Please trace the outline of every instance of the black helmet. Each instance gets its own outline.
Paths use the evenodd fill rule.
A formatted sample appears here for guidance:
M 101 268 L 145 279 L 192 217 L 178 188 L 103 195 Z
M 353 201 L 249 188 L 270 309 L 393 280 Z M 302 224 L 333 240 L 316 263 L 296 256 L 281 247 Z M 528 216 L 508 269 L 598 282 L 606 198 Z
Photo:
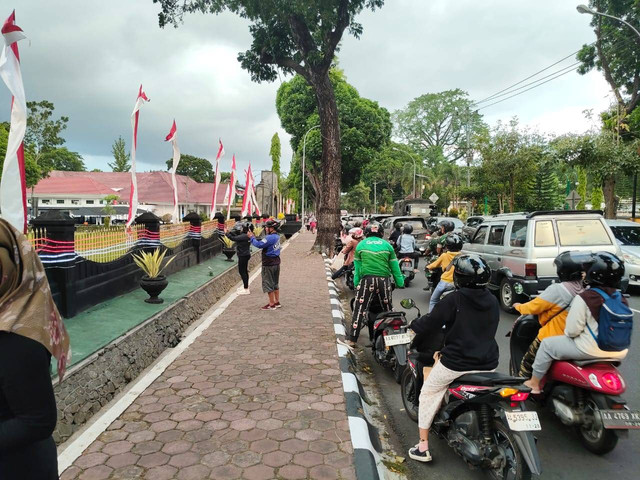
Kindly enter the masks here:
M 403 228 L 403 224 L 399 222 L 395 224 L 395 229 L 399 231 Z
M 444 228 L 444 232 L 446 233 L 451 232 L 455 229 L 455 226 L 453 222 L 449 220 L 443 220 L 438 223 L 438 227 L 440 227 Z
M 368 223 L 365 229 L 365 236 L 368 237 L 374 236 L 382 238 L 384 233 L 384 231 L 383 226 L 379 223 L 375 221 L 373 221 Z
M 272 219 L 270 219 L 265 222 L 264 221 L 264 226 L 267 227 L 272 228 L 276 230 L 278 229 L 280 225 L 279 222 L 276 221 Z
M 568 251 L 562 253 L 556 257 L 554 261 L 559 279 L 563 282 L 568 281 L 582 280 L 582 272 L 587 270 L 594 260 L 593 254 L 590 252 Z
M 597 252 L 593 254 L 593 262 L 587 270 L 585 281 L 588 285 L 595 286 L 603 286 L 607 287 L 618 288 L 625 271 L 624 262 L 615 255 L 608 252 Z
M 246 233 L 245 226 L 246 225 L 241 222 L 237 223 L 236 222 L 232 228 L 231 227 L 230 233 L 235 234 L 233 235 L 238 235 L 244 232 Z
M 447 250 L 453 252 L 457 252 L 461 251 L 464 242 L 461 236 L 456 233 L 454 233 L 447 236 L 445 240 L 445 246 Z
M 458 288 L 469 288 L 478 289 L 485 288 L 490 280 L 491 276 L 491 270 L 488 264 L 481 256 L 473 254 L 466 254 L 456 256 L 453 261 L 453 265 L 454 271 L 453 275 L 454 285 Z
M 403 227 L 403 233 L 407 234 L 411 234 L 413 231 L 413 226 L 410 224 L 405 224 Z

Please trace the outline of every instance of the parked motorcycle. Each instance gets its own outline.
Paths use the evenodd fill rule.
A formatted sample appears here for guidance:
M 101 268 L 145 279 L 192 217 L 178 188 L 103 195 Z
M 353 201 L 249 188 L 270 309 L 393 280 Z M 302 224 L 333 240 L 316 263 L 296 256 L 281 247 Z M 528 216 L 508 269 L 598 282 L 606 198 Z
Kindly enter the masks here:
M 628 436 L 628 429 L 640 429 L 640 410 L 630 410 L 621 395 L 626 389 L 625 381 L 616 367 L 620 362 L 615 359 L 599 359 L 583 361 L 555 361 L 540 385 L 543 393 L 535 398 L 545 405 L 566 425 L 574 427 L 586 449 L 597 454 L 604 454 L 613 450 L 621 436 Z M 523 356 L 538 333 L 540 325 L 535 315 L 520 316 L 514 324 L 510 336 L 510 348 L 511 352 L 510 371 L 513 375 L 518 372 Z

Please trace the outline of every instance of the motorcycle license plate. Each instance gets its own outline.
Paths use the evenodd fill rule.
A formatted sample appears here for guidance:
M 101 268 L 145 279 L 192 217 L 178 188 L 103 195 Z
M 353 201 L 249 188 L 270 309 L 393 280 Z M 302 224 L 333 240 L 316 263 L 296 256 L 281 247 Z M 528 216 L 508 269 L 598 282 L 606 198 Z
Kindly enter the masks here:
M 514 431 L 537 431 L 541 430 L 541 426 L 537 412 L 533 411 L 529 412 L 524 412 L 520 411 L 512 412 L 505 412 L 509 428 Z
M 604 429 L 640 429 L 640 410 L 633 411 L 631 410 L 602 410 L 600 411 L 602 418 Z
M 400 333 L 402 334 L 388 335 L 384 337 L 385 345 L 386 347 L 390 347 L 396 345 L 406 344 L 410 343 L 412 338 L 410 333 Z

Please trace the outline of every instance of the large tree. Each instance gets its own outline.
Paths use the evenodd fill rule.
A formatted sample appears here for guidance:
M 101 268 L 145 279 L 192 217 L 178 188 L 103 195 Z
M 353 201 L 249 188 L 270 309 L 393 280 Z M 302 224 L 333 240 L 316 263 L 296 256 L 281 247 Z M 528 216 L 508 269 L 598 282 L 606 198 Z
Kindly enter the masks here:
M 228 9 L 251 22 L 249 29 L 253 39 L 250 49 L 238 55 L 238 60 L 255 82 L 272 81 L 278 79 L 278 68 L 288 74 L 299 74 L 313 89 L 317 103 L 322 140 L 322 195 L 318 214 L 319 228 L 315 246 L 319 250 L 329 251 L 333 247 L 334 233 L 339 230 L 340 179 L 342 164 L 340 142 L 340 129 L 336 100 L 328 73 L 345 30 L 358 38 L 363 30 L 362 25 L 355 21 L 356 15 L 366 8 L 374 9 L 382 6 L 385 0 L 152 0 L 162 6 L 159 20 L 161 27 L 170 24 L 178 25 L 184 14 L 189 12 L 218 13 Z
M 79 153 L 70 151 L 65 147 L 61 147 L 44 151 L 40 157 L 39 163 L 42 169 L 48 172 L 52 170 L 69 171 L 86 171 L 83 158 Z
M 213 182 L 214 174 L 212 164 L 207 160 L 203 158 L 194 156 L 187 154 L 181 154 L 180 161 L 176 173 L 180 175 L 184 175 L 189 177 L 199 183 L 208 183 Z M 173 159 L 166 160 L 167 170 L 171 170 L 173 166 Z
M 113 172 L 129 172 L 131 167 L 130 160 L 130 153 L 126 153 L 126 147 L 124 139 L 122 137 L 118 137 L 114 142 L 112 146 L 112 152 L 114 159 L 114 163 L 107 163 Z
M 270 150 L 269 154 L 272 160 L 272 171 L 276 174 L 279 179 L 280 175 L 280 166 L 281 148 L 281 144 L 277 131 L 271 139 L 271 143 Z
M 467 93 L 459 89 L 454 89 L 441 92 L 422 95 L 409 102 L 405 108 L 394 113 L 394 118 L 396 125 L 396 134 L 414 149 L 419 152 L 431 167 L 435 166 L 444 161 L 455 162 L 466 156 L 471 160 L 471 139 L 485 128 L 480 114 L 474 108 L 473 102 L 469 98 Z
M 640 39 L 628 26 L 617 20 L 599 15 L 595 15 L 590 19 L 597 39 L 594 43 L 583 46 L 577 56 L 578 60 L 582 62 L 578 70 L 580 74 L 585 74 L 595 68 L 603 73 L 616 98 L 616 103 L 621 112 L 621 118 L 625 118 L 626 114 L 632 112 L 640 102 L 640 56 L 638 52 L 640 48 Z M 589 6 L 597 11 L 620 18 L 633 25 L 636 29 L 640 31 L 640 2 L 636 0 L 589 0 Z
M 341 156 L 342 160 L 341 187 L 345 192 L 358 183 L 368 164 L 390 140 L 392 126 L 389 112 L 374 101 L 361 97 L 355 88 L 348 83 L 343 73 L 337 69 L 331 69 L 330 76 L 338 108 L 341 137 Z M 312 195 L 318 200 L 324 187 L 323 176 L 323 140 L 321 131 L 314 127 L 320 124 L 319 117 L 313 90 L 301 76 L 296 76 L 289 81 L 282 84 L 278 91 L 276 105 L 283 128 L 291 135 L 291 146 L 301 158 L 304 147 L 304 137 L 307 133 L 305 167 L 306 175 L 313 189 Z M 299 164 L 291 170 L 294 178 L 301 183 L 300 168 Z

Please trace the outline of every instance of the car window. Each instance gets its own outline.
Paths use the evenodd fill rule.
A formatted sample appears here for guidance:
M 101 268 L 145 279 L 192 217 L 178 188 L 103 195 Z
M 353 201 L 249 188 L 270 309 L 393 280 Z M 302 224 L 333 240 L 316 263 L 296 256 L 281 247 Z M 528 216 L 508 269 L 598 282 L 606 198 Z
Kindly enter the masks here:
M 488 228 L 487 226 L 481 226 L 477 231 L 471 243 L 476 244 L 484 244 Z
M 611 229 L 613 233 L 617 240 L 619 240 L 622 245 L 635 246 L 640 246 L 640 226 L 612 226 Z
M 488 242 L 487 243 L 491 245 L 502 245 L 504 236 L 505 225 L 496 225 L 492 226 L 489 234 Z
M 472 227 L 476 226 L 478 223 L 477 219 L 475 218 L 469 218 L 467 221 L 467 226 Z
M 536 222 L 535 237 L 535 246 L 538 247 L 553 246 L 556 244 L 552 221 L 548 220 L 549 221 L 540 221 Z
M 602 222 L 598 219 L 587 219 L 583 220 L 556 220 L 561 246 L 606 245 L 611 245 L 611 240 Z
M 412 226 L 414 230 L 421 230 L 425 229 L 425 224 L 420 220 L 415 220 L 417 219 L 412 220 L 408 219 L 409 220 L 398 220 L 399 223 L 402 223 L 403 227 L 406 225 L 410 225 Z
M 509 243 L 511 247 L 525 247 L 526 243 L 528 227 L 528 220 L 516 220 L 513 221 Z

